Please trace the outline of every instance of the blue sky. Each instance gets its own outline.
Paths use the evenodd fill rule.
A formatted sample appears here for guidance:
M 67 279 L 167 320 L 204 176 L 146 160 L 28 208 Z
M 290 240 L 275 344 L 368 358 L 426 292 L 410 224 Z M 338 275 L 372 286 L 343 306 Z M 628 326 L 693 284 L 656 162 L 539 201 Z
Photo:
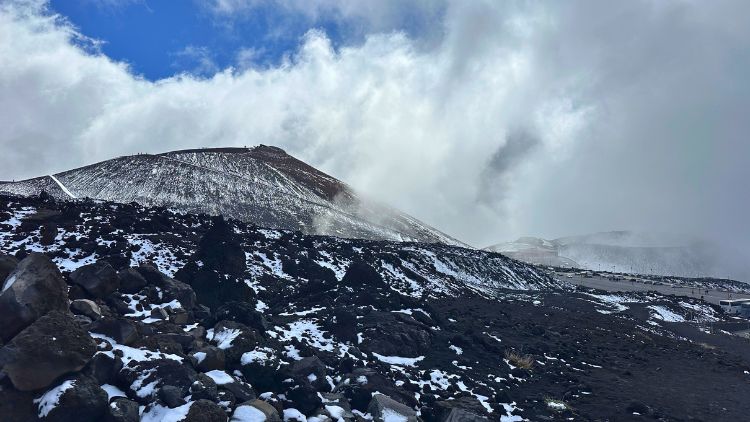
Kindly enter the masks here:
M 153 0 L 104 2 L 51 0 L 51 10 L 64 16 L 86 36 L 103 42 L 100 48 L 103 53 L 113 59 L 129 63 L 134 73 L 139 74 L 150 80 L 160 79 L 184 72 L 208 76 L 216 70 L 241 66 L 238 56 L 243 51 L 253 53 L 248 56 L 253 66 L 267 67 L 277 64 L 286 54 L 293 53 L 304 35 L 313 25 L 303 16 L 291 13 L 283 13 L 272 6 L 259 7 L 233 17 L 218 16 L 196 1 Z M 339 45 L 341 41 L 338 25 L 330 19 L 316 19 L 313 27 L 325 32 L 334 45 Z

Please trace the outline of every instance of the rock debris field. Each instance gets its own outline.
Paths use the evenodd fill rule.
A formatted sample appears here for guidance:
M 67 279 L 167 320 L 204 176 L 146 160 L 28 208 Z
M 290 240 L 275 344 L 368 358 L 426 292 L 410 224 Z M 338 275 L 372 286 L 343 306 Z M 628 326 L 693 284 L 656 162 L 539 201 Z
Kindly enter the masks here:
M 750 343 L 723 330 L 708 328 L 736 323 L 717 308 L 693 299 L 649 292 L 617 294 L 579 288 L 554 279 L 535 268 L 495 253 L 444 245 L 344 239 L 260 228 L 238 221 L 136 205 L 87 200 L 60 201 L 43 194 L 37 197 L 0 196 L 0 418 L 10 421 L 173 421 L 424 422 L 587 420 L 740 421 L 750 415 Z

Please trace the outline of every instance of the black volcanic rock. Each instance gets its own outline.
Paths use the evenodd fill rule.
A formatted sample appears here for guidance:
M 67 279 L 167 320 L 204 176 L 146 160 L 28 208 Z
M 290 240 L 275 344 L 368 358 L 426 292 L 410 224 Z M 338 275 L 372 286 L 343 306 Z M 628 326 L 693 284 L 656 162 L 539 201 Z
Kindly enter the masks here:
M 10 255 L 0 254 L 0 283 L 4 282 L 9 274 L 15 269 L 18 264 L 18 260 L 14 257 Z
M 81 329 L 70 314 L 57 311 L 51 311 L 15 336 L 12 341 L 0 350 L 0 363 L 15 387 L 20 390 L 27 391 L 37 390 L 48 386 L 59 376 L 82 369 L 91 358 L 96 350 L 95 343 L 89 334 Z
M 415 411 L 409 407 L 396 401 L 389 397 L 382 394 L 377 394 L 373 396 L 368 408 L 368 412 L 372 415 L 374 422 L 385 422 L 390 420 L 393 416 L 389 418 L 387 414 L 395 413 L 401 416 L 395 416 L 401 420 L 405 420 L 408 422 L 417 422 L 417 417 Z
M 137 422 L 140 420 L 139 413 L 139 407 L 138 403 L 123 397 L 116 397 L 118 398 L 113 398 L 109 406 L 109 413 L 104 421 L 108 422 Z
M 120 289 L 123 293 L 132 294 L 137 293 L 148 284 L 145 278 L 134 268 L 127 268 L 118 272 L 118 276 L 120 283 Z
M 101 308 L 94 302 L 90 300 L 86 299 L 76 299 L 71 302 L 70 307 L 71 312 L 78 315 L 82 315 L 86 316 L 92 320 L 99 319 L 102 315 Z
M 32 402 L 36 396 L 30 392 L 23 392 L 15 390 L 12 386 L 0 384 L 0 414 L 6 421 L 21 422 L 33 422 L 38 421 L 38 410 L 36 405 Z
M 358 421 L 378 392 L 419 412 L 424 422 L 481 421 L 483 417 L 534 420 L 629 420 L 642 411 L 655 420 L 745 420 L 750 346 L 739 337 L 699 329 L 701 323 L 729 332 L 746 327 L 696 298 L 634 292 L 607 294 L 554 280 L 545 269 L 523 264 L 498 254 L 435 244 L 395 243 L 316 236 L 260 228 L 227 219 L 248 266 L 240 277 L 200 266 L 194 254 L 212 223 L 207 215 L 182 214 L 162 208 L 84 200 L 57 202 L 58 214 L 44 212 L 27 222 L 30 211 L 50 208 L 37 198 L 0 197 L 0 233 L 0 252 L 12 255 L 41 249 L 68 273 L 85 264 L 110 259 L 91 252 L 122 253 L 136 269 L 120 268 L 121 289 L 95 301 L 103 316 L 96 322 L 83 315 L 69 316 L 96 335 L 97 354 L 81 369 L 61 375 L 34 393 L 17 391 L 10 376 L 0 376 L 0 420 L 34 420 L 39 409 L 32 401 L 66 380 L 89 377 L 115 395 L 120 388 L 129 398 L 115 397 L 101 421 L 138 421 L 140 405 L 145 418 L 158 419 L 193 412 L 192 418 L 203 419 L 254 412 L 243 403 L 259 395 L 255 407 L 270 420 L 299 419 Z M 45 220 L 58 224 L 60 242 L 40 247 L 38 227 Z M 724 288 L 742 297 L 740 285 L 725 281 L 677 279 L 669 282 Z M 210 273 L 197 296 L 179 270 Z M 44 366 L 37 350 L 32 350 L 24 368 L 27 375 Z M 661 320 L 663 310 L 697 321 L 689 324 Z M 91 297 L 79 285 L 70 285 L 71 298 Z M 42 350 L 60 339 L 35 340 L 33 348 Z M 112 232 L 117 218 L 124 219 L 122 232 Z M 132 285 L 125 292 L 124 274 L 133 275 Z M 143 222 L 148 231 L 135 233 L 136 222 Z M 119 339 L 119 343 L 98 336 L 101 331 Z M 78 302 L 70 308 L 82 313 L 82 305 L 89 302 Z M 204 300 L 212 301 L 213 311 L 205 306 Z M 55 332 L 73 332 L 60 326 Z
M 56 224 L 48 221 L 43 224 L 40 229 L 40 244 L 45 245 L 50 245 L 54 243 L 56 238 L 58 234 L 58 228 Z
M 142 265 L 136 269 L 140 275 L 151 285 L 155 286 L 162 289 L 164 299 L 168 300 L 175 300 L 179 301 L 182 307 L 187 310 L 193 309 L 197 302 L 196 295 L 191 286 L 179 280 L 171 278 L 162 273 L 156 268 L 150 265 Z
M 118 375 L 118 384 L 128 387 L 133 397 L 138 399 L 141 403 L 147 403 L 153 398 L 151 394 L 147 394 L 148 391 L 153 391 L 153 394 L 158 394 L 160 389 L 164 386 L 168 386 L 177 387 L 186 394 L 197 378 L 197 373 L 190 365 L 186 365 L 179 361 L 166 358 L 161 358 L 138 362 L 132 362 L 123 368 Z M 145 393 L 139 389 L 149 386 Z
M 215 309 L 230 301 L 250 301 L 255 295 L 254 291 L 241 280 L 221 274 L 217 271 L 201 267 L 192 261 L 176 272 L 175 277 L 186 282 L 191 287 L 200 303 L 212 309 Z
M 429 327 L 417 321 L 408 315 L 388 312 L 371 312 L 359 321 L 363 326 L 363 333 L 364 339 L 360 345 L 361 350 L 374 352 L 388 356 L 403 356 L 414 357 L 425 354 L 432 346 L 432 336 Z
M 108 263 L 101 260 L 93 264 L 82 266 L 70 274 L 70 280 L 74 283 L 80 286 L 87 292 L 94 297 L 99 298 L 104 298 L 119 288 L 120 282 L 118 275 L 114 268 Z
M 106 317 L 93 322 L 89 328 L 91 332 L 102 334 L 112 339 L 118 343 L 126 345 L 130 345 L 136 342 L 140 337 L 135 325 L 132 321 L 125 318 Z
M 224 410 L 217 404 L 209 400 L 201 399 L 191 405 L 187 415 L 182 421 L 185 422 L 226 422 L 227 416 Z
M 234 276 L 242 276 L 246 268 L 245 256 L 241 245 L 231 227 L 222 217 L 214 217 L 210 228 L 206 232 L 200 241 L 195 256 L 195 260 L 201 261 L 206 269 L 216 271 L 222 274 L 228 274 Z
M 222 320 L 235 321 L 257 330 L 262 333 L 268 329 L 268 323 L 262 313 L 256 310 L 254 306 L 247 302 L 231 301 L 225 303 L 215 311 L 214 316 L 216 320 Z
M 3 284 L 3 290 L 0 294 L 0 337 L 5 341 L 12 339 L 16 334 L 39 318 L 52 310 L 63 311 L 68 311 L 67 287 L 56 265 L 42 254 L 33 253 L 19 263 Z
M 102 420 L 108 412 L 108 397 L 106 392 L 96 383 L 92 379 L 82 376 L 65 382 L 71 383 L 70 387 L 64 390 L 57 400 L 57 404 L 52 408 L 44 419 L 46 421 L 62 422 L 85 421 L 91 421 Z

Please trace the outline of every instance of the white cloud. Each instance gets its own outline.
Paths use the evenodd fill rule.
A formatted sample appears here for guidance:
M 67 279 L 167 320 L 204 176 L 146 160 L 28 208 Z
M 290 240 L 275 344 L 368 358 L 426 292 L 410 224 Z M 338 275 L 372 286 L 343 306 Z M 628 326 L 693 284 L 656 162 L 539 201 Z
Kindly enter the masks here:
M 174 67 L 181 69 L 189 69 L 189 73 L 197 75 L 212 75 L 221 70 L 220 69 L 210 51 L 206 46 L 200 46 L 188 45 L 181 50 L 173 54 L 175 59 Z
M 279 65 L 262 69 L 243 65 L 201 77 L 183 75 L 154 82 L 135 77 L 126 65 L 79 48 L 73 28 L 27 4 L 5 3 L 0 14 L 0 158 L 0 177 L 30 177 L 124 154 L 201 146 L 275 144 L 379 199 L 384 200 L 464 240 L 481 245 L 523 234 L 554 236 L 620 228 L 676 230 L 687 229 L 731 235 L 738 246 L 741 233 L 750 237 L 744 219 L 750 206 L 738 193 L 748 173 L 739 157 L 749 155 L 746 138 L 750 125 L 740 111 L 750 109 L 746 75 L 750 69 L 747 26 L 736 24 L 746 3 L 722 3 L 722 12 L 705 13 L 700 3 L 627 2 L 619 5 L 582 3 L 510 3 L 456 1 L 446 3 L 433 30 L 441 36 L 428 47 L 419 39 L 384 24 L 386 32 L 371 32 L 359 42 L 334 49 L 326 34 L 312 29 L 301 41 L 298 50 Z M 303 13 L 334 13 L 366 20 L 368 8 L 331 1 Z M 400 7 L 384 2 L 374 21 L 385 20 Z M 236 2 L 215 2 L 229 14 Z M 518 133 L 520 145 L 507 145 Z M 252 54 L 238 53 L 240 63 Z M 288 1 L 290 9 L 304 4 Z

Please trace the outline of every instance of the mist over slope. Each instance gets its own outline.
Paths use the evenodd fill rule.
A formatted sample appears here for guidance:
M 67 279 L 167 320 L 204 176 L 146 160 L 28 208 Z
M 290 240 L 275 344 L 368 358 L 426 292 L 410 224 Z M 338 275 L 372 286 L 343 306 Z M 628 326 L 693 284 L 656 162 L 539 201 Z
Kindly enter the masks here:
M 631 273 L 666 275 L 688 277 L 723 277 L 749 281 L 748 272 L 728 266 L 727 262 L 737 261 L 730 251 L 721 245 L 684 235 L 675 234 L 645 233 L 626 231 L 611 231 L 548 240 L 532 237 L 522 237 L 513 242 L 501 243 L 484 248 L 488 250 L 502 253 L 525 262 L 547 265 Z
M 460 242 L 408 215 L 363 197 L 344 183 L 285 153 L 282 149 L 262 145 L 252 148 L 220 148 L 185 150 L 153 155 L 147 154 L 120 157 L 56 174 L 20 181 L 0 184 L 0 191 L 25 195 L 35 195 L 44 190 L 57 199 L 82 198 L 86 197 L 124 203 L 135 202 L 149 206 L 165 206 L 188 212 L 222 215 L 267 227 L 352 238 L 456 244 Z

